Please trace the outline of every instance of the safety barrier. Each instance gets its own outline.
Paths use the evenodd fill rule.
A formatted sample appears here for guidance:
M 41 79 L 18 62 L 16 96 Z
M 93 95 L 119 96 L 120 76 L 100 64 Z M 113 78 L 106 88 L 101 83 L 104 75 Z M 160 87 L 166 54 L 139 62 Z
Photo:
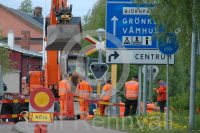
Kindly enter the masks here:
M 98 101 L 90 100 L 82 99 L 74 98 L 74 101 L 78 101 L 94 103 L 107 105 L 116 106 L 124 106 L 122 107 L 126 106 L 123 104 L 119 104 L 106 102 Z M 1 115 L 0 119 L 1 118 L 13 118 L 24 117 L 28 117 L 28 114 L 13 114 L 9 115 L 10 114 L 6 115 Z M 3 103 L 16 103 L 25 102 L 29 102 L 29 99 L 21 99 L 17 100 L 4 100 L 0 101 Z M 65 115 L 64 116 L 68 113 L 63 113 L 58 112 L 54 113 L 54 117 L 55 116 Z M 156 111 L 160 110 L 159 109 L 159 107 L 154 107 L 156 108 L 147 108 L 147 110 Z M 55 98 L 55 101 L 62 101 L 66 100 L 66 98 Z

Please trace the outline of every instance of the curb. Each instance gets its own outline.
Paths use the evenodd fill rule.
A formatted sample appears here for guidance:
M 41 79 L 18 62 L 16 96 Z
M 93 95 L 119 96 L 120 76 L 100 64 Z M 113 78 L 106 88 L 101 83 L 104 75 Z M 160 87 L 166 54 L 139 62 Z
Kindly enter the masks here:
M 18 122 L 15 126 L 16 129 L 21 132 L 26 133 L 35 133 L 33 131 L 26 129 L 20 126 Z

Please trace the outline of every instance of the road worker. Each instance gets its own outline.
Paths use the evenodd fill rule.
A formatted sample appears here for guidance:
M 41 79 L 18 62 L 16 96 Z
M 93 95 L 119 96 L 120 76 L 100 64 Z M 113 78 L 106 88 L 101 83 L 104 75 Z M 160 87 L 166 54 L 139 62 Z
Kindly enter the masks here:
M 68 75 L 66 74 L 63 75 L 63 80 L 59 82 L 59 94 L 60 98 L 65 98 L 66 100 L 66 93 L 71 92 L 71 84 L 69 80 L 68 79 Z M 66 101 L 60 101 L 60 113 L 65 113 L 66 111 Z M 62 119 L 62 116 L 59 118 Z
M 89 104 L 89 119 L 93 118 L 95 114 L 96 106 L 96 104 L 91 102 Z M 92 98 L 90 99 L 94 101 L 96 99 L 94 97 L 90 97 Z
M 151 103 L 150 100 L 147 100 L 147 104 L 146 102 L 147 106 L 147 108 L 146 112 L 149 113 L 150 112 L 154 112 L 155 110 L 155 105 L 152 101 Z
M 90 99 L 93 92 L 91 85 L 86 81 L 86 77 L 84 75 L 82 78 L 82 82 L 81 82 L 77 85 L 76 94 L 78 97 L 78 98 L 83 99 L 89 100 Z M 80 118 L 83 119 L 88 120 L 88 113 L 89 103 L 87 102 L 81 101 L 79 102 L 80 106 L 80 113 L 81 111 L 80 116 Z
M 132 80 L 125 83 L 125 87 L 124 92 L 125 92 L 124 94 L 126 98 L 125 107 L 124 117 L 125 116 L 129 116 L 129 112 L 131 105 L 132 107 L 132 115 L 135 115 L 136 113 L 137 106 L 138 100 L 138 76 L 136 75 L 135 74 L 132 78 Z
M 107 102 L 109 102 L 110 98 L 112 95 L 112 89 L 111 80 L 109 80 L 111 79 L 107 80 L 106 85 L 104 85 L 103 89 L 102 87 L 102 92 L 100 96 L 100 101 Z M 103 115 L 104 115 L 104 112 L 107 105 L 101 104 L 100 105 L 100 114 Z
M 75 65 L 71 65 L 70 68 L 69 74 L 70 78 L 70 81 L 75 85 L 73 86 L 77 86 L 77 85 L 80 81 L 80 74 L 75 71 L 76 70 L 76 66 Z
M 125 106 L 120 106 L 120 117 L 124 117 Z M 122 98 L 120 97 L 119 97 L 120 99 L 120 104 L 122 105 L 126 105 L 122 102 Z
M 165 82 L 164 84 L 164 81 L 160 78 L 158 78 L 157 81 L 158 84 L 160 85 L 158 89 L 154 88 L 154 89 L 157 93 L 157 101 L 159 102 L 160 110 L 161 113 L 164 113 L 164 108 L 166 104 L 166 89 L 167 91 L 166 86 L 167 86 Z

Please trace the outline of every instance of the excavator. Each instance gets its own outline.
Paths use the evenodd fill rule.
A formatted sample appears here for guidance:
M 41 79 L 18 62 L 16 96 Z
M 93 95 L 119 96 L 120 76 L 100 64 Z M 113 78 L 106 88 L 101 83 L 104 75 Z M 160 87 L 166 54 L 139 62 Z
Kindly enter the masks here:
M 29 94 L 35 89 L 39 87 L 43 87 L 48 88 L 52 91 L 55 97 L 59 97 L 58 94 L 58 83 L 62 80 L 61 78 L 64 74 L 68 74 L 73 73 L 72 67 L 75 67 L 80 75 L 87 75 L 88 68 L 89 58 L 83 55 L 75 54 L 74 55 L 74 51 L 78 51 L 82 48 L 80 43 L 82 38 L 81 33 L 82 32 L 81 19 L 80 17 L 73 17 L 72 12 L 72 5 L 67 6 L 67 0 L 52 0 L 51 8 L 50 13 L 50 18 L 47 18 L 46 26 L 46 46 L 45 50 L 46 54 L 46 62 L 44 65 L 44 71 L 29 71 L 26 77 L 26 83 L 25 83 L 29 90 L 28 92 Z M 71 90 L 75 97 L 76 86 L 77 84 L 77 79 L 76 74 L 73 78 Z M 57 101 L 55 104 L 55 111 L 59 113 L 59 105 Z M 78 103 L 75 104 L 78 106 Z

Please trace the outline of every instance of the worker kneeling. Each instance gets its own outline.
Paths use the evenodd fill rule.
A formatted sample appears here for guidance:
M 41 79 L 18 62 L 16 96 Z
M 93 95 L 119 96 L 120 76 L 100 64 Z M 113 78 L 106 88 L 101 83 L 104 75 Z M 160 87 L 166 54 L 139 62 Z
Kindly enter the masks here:
M 91 85 L 86 81 L 86 77 L 84 75 L 82 78 L 82 82 L 80 82 L 77 86 L 76 92 L 79 99 L 84 99 L 89 100 L 93 92 Z M 80 106 L 80 119 L 83 119 L 88 120 L 88 113 L 89 115 L 88 111 L 89 113 L 88 107 L 89 109 L 89 103 L 87 102 L 81 101 L 79 102 Z
M 106 82 L 106 86 L 105 84 L 103 88 L 102 87 L 102 92 L 100 97 L 100 101 L 106 102 L 110 102 L 109 101 L 112 95 L 112 89 L 111 80 L 110 79 Z M 104 111 L 107 105 L 101 104 L 100 105 L 100 114 L 103 115 L 104 115 Z
M 66 93 L 70 93 L 71 91 L 71 84 L 69 80 L 68 79 L 68 75 L 66 74 L 63 75 L 63 80 L 59 82 L 59 94 L 60 98 L 65 98 L 66 99 Z M 61 114 L 66 113 L 66 100 L 62 100 L 60 102 L 60 112 Z M 60 118 L 61 119 L 64 117 L 61 115 Z

